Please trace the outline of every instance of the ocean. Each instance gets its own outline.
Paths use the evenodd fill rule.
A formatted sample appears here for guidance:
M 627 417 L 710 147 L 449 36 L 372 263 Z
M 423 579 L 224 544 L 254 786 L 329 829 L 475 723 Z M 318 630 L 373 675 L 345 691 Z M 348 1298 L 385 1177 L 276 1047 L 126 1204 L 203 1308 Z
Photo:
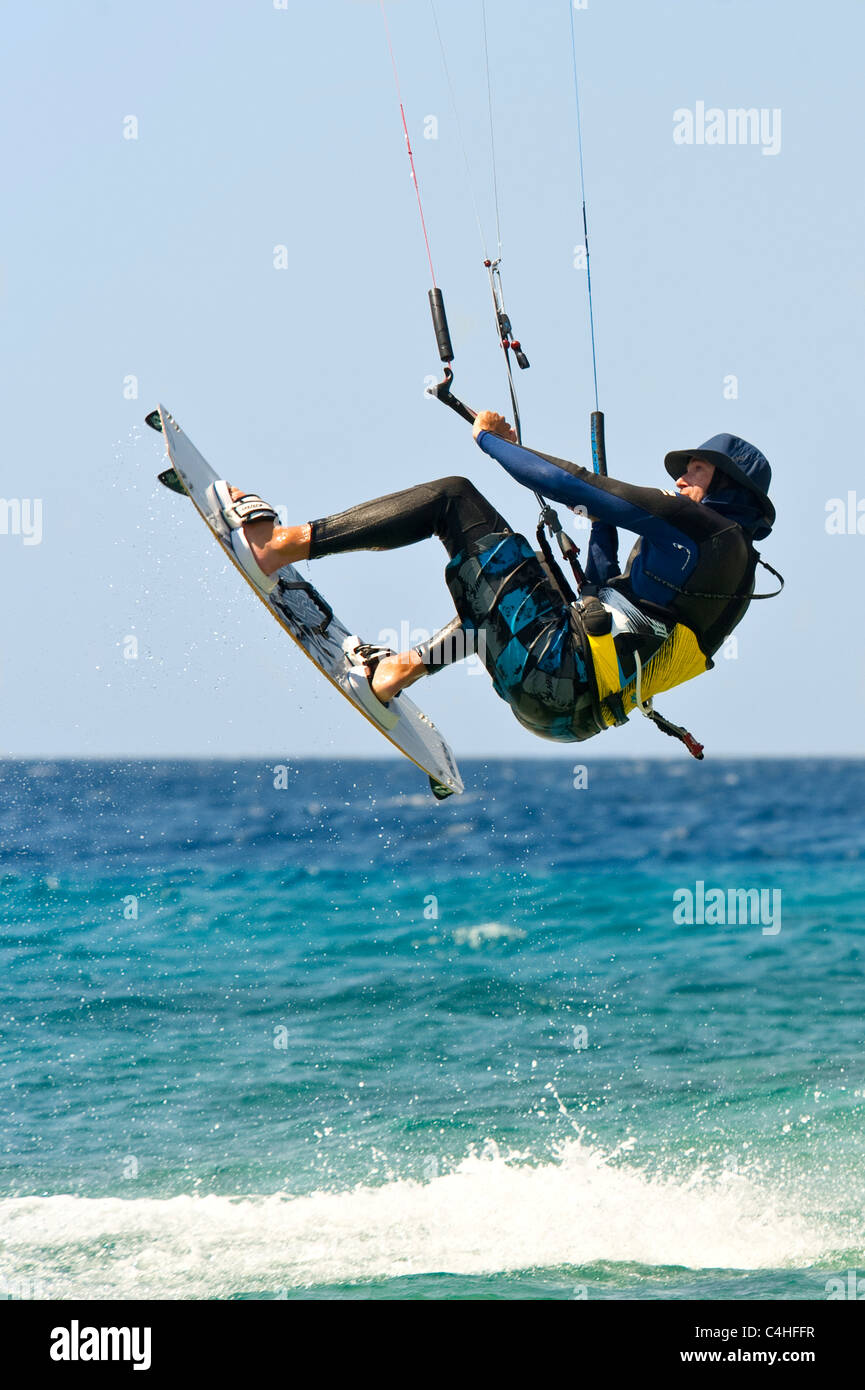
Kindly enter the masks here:
M 836 1281 L 865 1276 L 865 952 L 865 761 L 691 759 L 651 761 L 464 761 L 467 794 L 436 804 L 417 770 L 399 761 L 13 761 L 0 764 L 0 1081 L 0 1295 L 39 1299 L 661 1299 L 828 1299 Z

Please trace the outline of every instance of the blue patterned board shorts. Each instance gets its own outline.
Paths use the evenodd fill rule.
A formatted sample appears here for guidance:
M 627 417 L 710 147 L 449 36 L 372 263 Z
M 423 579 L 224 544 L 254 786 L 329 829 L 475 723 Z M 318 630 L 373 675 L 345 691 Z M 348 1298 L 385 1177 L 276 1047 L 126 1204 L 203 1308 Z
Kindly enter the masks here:
M 557 741 L 577 741 L 599 731 L 592 715 L 592 699 L 586 666 L 576 644 L 568 607 L 550 580 L 526 537 L 511 532 L 498 532 L 485 537 L 450 561 L 444 574 L 457 611 L 489 673 L 497 694 L 508 703 L 517 720 L 535 735 Z

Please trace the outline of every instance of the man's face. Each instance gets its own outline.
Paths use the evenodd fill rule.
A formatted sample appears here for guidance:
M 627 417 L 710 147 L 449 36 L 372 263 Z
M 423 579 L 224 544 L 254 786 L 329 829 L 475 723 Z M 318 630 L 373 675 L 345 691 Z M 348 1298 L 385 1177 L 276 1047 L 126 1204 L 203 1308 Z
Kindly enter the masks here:
M 690 461 L 687 468 L 676 481 L 676 486 L 682 494 L 697 502 L 701 502 L 707 492 L 715 472 L 715 466 L 708 462 L 697 457 L 693 457 Z

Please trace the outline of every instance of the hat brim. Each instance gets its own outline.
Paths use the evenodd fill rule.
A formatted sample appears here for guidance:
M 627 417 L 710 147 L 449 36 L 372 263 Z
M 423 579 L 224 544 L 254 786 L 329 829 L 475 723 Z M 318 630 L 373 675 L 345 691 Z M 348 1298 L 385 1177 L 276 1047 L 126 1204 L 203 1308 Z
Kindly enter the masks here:
M 733 481 L 759 499 L 762 505 L 764 516 L 768 524 L 773 525 L 776 517 L 775 509 L 767 494 L 753 484 L 749 477 L 725 454 L 712 450 L 696 448 L 689 450 L 672 451 L 665 456 L 665 468 L 674 480 L 680 477 L 694 457 L 712 464 Z

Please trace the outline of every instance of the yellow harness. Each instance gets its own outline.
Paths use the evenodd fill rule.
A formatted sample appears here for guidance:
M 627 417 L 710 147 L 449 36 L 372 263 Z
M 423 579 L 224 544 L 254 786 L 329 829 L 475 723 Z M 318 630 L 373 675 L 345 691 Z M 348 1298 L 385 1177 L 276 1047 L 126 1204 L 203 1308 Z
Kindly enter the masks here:
M 624 717 L 659 693 L 670 689 L 710 669 L 711 663 L 702 651 L 692 630 L 682 623 L 677 623 L 665 641 L 643 667 L 638 659 L 634 675 L 626 679 L 621 667 L 613 632 L 598 636 L 586 633 L 592 658 L 602 719 L 607 726 L 622 722 L 610 707 L 608 697 L 620 695 Z

